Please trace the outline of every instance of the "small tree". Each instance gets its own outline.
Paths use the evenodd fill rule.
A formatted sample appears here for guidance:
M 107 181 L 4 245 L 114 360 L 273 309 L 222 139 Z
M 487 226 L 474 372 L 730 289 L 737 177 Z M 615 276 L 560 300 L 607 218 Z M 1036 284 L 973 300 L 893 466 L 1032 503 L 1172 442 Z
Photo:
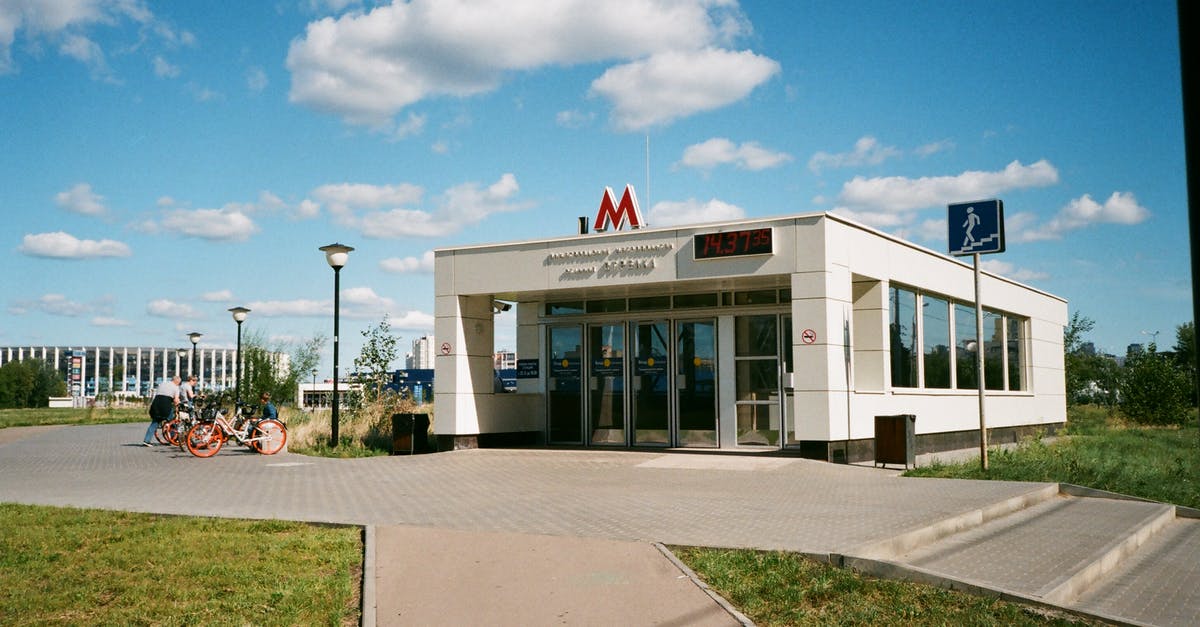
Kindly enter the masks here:
M 1151 343 L 1146 351 L 1128 355 L 1124 374 L 1121 381 L 1119 406 L 1126 416 L 1138 423 L 1159 425 L 1180 424 L 1184 422 L 1192 394 L 1190 377 L 1166 357 L 1158 353 L 1155 343 Z
M 398 338 L 392 335 L 387 314 L 378 325 L 361 332 L 362 336 L 366 339 L 359 356 L 354 360 L 354 366 L 364 384 L 363 389 L 365 401 L 370 402 L 378 398 L 390 381 L 391 374 L 390 367 L 397 357 Z

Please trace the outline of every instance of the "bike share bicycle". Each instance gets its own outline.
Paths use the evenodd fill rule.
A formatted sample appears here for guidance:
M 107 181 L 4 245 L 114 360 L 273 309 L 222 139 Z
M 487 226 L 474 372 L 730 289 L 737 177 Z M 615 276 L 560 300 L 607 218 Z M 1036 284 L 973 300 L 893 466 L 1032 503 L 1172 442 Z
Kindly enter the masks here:
M 180 444 L 195 456 L 205 458 L 214 456 L 229 439 L 246 446 L 261 454 L 272 455 L 283 449 L 287 439 L 287 431 L 283 423 L 276 419 L 257 420 L 253 418 L 253 411 L 248 411 L 249 405 L 239 401 L 236 405 L 235 414 L 231 422 L 226 416 L 226 411 L 211 403 L 202 410 L 198 419 L 186 432 Z

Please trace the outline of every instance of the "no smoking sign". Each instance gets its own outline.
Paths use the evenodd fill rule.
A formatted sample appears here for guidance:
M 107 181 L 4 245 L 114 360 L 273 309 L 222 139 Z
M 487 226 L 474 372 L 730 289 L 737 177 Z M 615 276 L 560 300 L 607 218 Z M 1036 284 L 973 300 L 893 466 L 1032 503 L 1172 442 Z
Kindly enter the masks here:
M 801 334 L 801 341 L 805 344 L 813 344 L 816 340 L 816 334 L 814 330 L 810 329 L 804 329 Z

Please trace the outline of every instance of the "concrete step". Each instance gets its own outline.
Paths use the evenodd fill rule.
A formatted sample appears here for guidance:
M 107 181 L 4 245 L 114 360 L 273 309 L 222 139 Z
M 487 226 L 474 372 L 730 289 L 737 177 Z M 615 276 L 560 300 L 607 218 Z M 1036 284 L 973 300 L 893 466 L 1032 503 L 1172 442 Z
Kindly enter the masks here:
M 1100 581 L 1084 592 L 1072 605 L 1100 615 L 1146 624 L 1191 626 L 1200 622 L 1200 559 L 1200 520 L 1192 518 L 1176 518 L 1151 538 L 1137 551 Z
M 1102 578 L 1158 531 L 1174 521 L 1175 511 L 1172 506 L 1139 501 L 1076 497 L 1060 495 L 1026 508 L 919 547 L 889 560 L 914 568 L 983 587 L 1039 600 L 1055 605 L 1066 605 Z

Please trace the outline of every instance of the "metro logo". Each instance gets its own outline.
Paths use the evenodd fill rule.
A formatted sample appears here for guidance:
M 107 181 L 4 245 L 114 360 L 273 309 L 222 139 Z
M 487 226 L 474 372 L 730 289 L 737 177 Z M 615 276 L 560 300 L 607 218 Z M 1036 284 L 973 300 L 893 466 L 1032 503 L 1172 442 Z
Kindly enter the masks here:
M 627 185 L 619 205 L 614 200 L 614 195 L 611 187 L 606 187 L 593 228 L 596 232 L 604 232 L 610 225 L 615 230 L 620 230 L 627 222 L 631 229 L 641 229 L 644 225 L 632 185 Z

